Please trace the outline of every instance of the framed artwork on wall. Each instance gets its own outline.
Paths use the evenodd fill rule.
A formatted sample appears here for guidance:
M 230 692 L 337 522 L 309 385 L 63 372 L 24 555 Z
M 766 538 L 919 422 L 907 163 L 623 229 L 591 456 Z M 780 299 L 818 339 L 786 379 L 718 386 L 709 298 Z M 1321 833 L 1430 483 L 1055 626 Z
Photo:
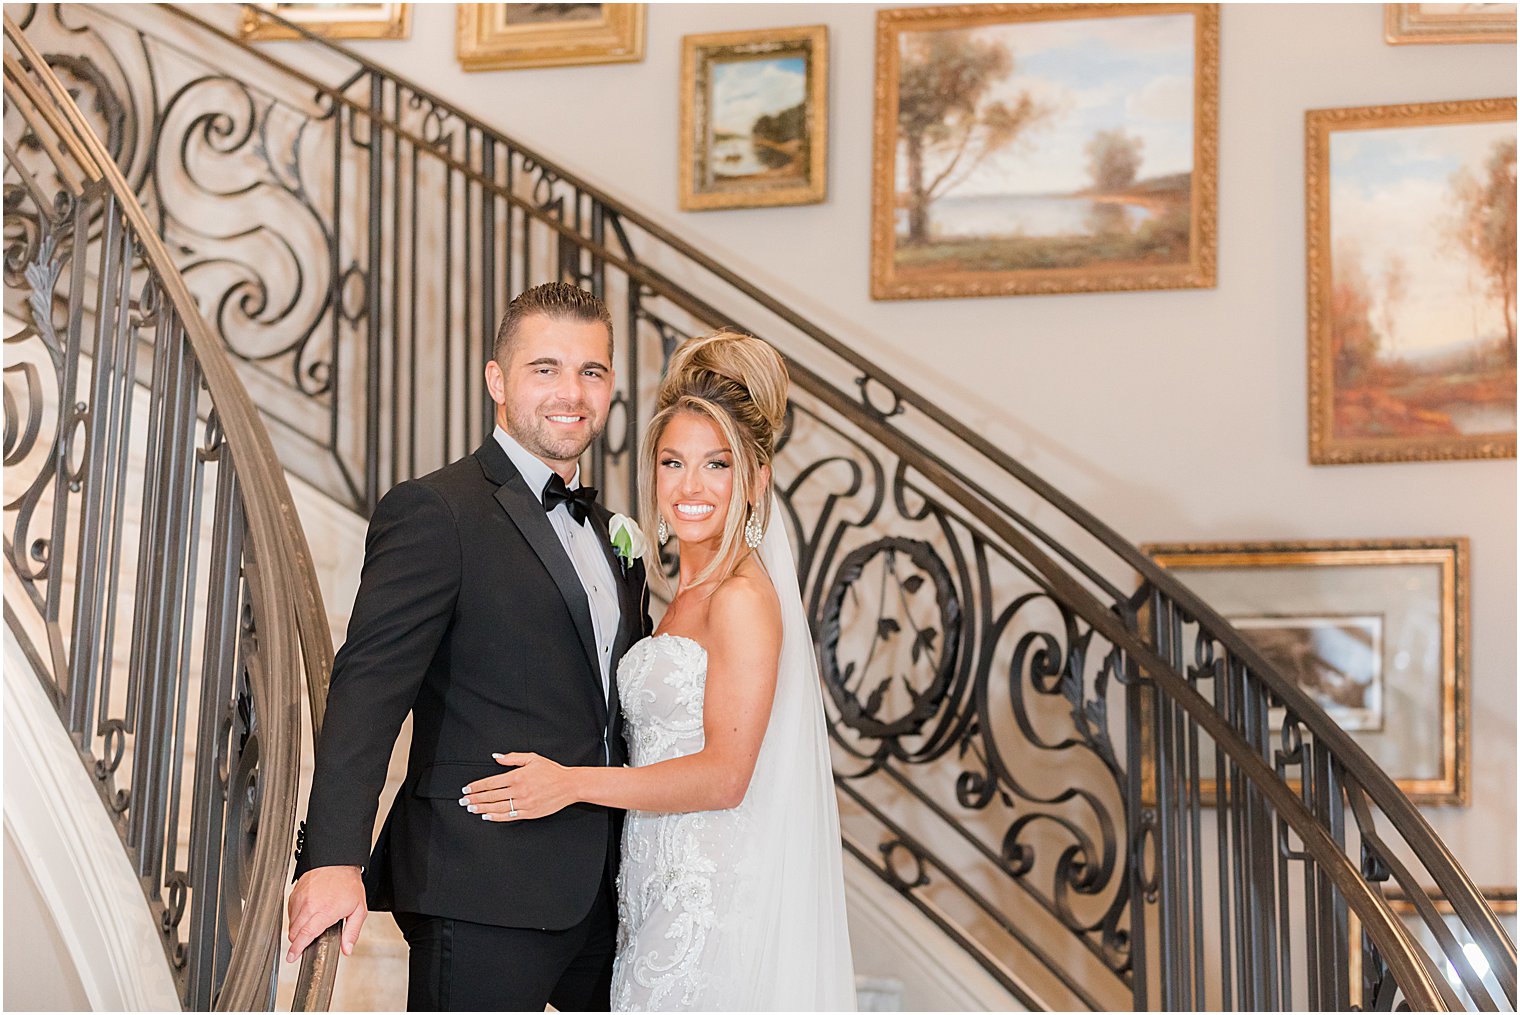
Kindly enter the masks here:
M 807 204 L 822 201 L 826 193 L 828 118 L 827 93 L 827 27 L 820 26 L 685 36 L 683 43 L 680 138 L 680 208 L 690 210 Z
M 257 5 L 314 34 L 333 39 L 405 39 L 410 33 L 411 3 L 269 3 Z M 240 31 L 241 37 L 254 41 L 300 39 L 300 33 L 261 14 L 250 5 L 244 8 Z
M 1488 992 L 1489 997 L 1502 997 L 1505 989 L 1495 974 L 1503 967 L 1497 956 L 1491 956 L 1479 942 L 1475 940 L 1462 919 L 1458 917 L 1452 904 L 1437 887 L 1423 889 L 1457 945 Z M 1402 919 L 1417 945 L 1429 955 L 1443 955 L 1444 949 L 1430 925 L 1425 923 L 1414 900 L 1395 883 L 1390 882 L 1384 893 L 1390 909 Z M 1495 914 L 1502 929 L 1514 941 L 1517 931 L 1516 891 L 1514 887 L 1479 888 L 1483 897 Z M 1347 982 L 1354 985 L 1362 983 L 1363 956 L 1361 920 L 1352 911 L 1348 916 L 1348 937 L 1351 945 L 1349 957 Z M 1449 958 L 1445 962 L 1447 978 L 1455 985 L 1461 981 Z
M 1310 460 L 1317 464 L 1509 457 L 1516 454 L 1516 106 L 1513 98 L 1319 110 L 1306 113 L 1306 196 Z
M 462 3 L 457 5 L 457 56 L 465 71 L 567 66 L 642 61 L 645 37 L 645 4 L 615 3 Z
M 1393 4 L 1385 4 L 1385 39 L 1391 44 L 1460 43 L 1514 43 L 1516 39 L 1516 3 L 1423 3 Z
M 1468 606 L 1468 544 L 1465 538 L 1417 540 L 1274 543 L 1149 544 L 1141 548 L 1232 623 L 1245 640 L 1340 725 L 1417 803 L 1466 805 L 1469 797 Z M 1285 712 L 1271 708 L 1267 721 L 1273 732 L 1283 729 Z M 1213 778 L 1203 780 L 1203 799 L 1214 800 Z M 1184 644 L 1184 658 L 1194 658 L 1191 644 Z M 1211 758 L 1200 771 L 1214 772 Z
M 1215 285 L 1218 86 L 1218 9 L 1210 4 L 994 4 L 880 11 L 877 16 L 871 291 L 876 300 L 1206 287 Z

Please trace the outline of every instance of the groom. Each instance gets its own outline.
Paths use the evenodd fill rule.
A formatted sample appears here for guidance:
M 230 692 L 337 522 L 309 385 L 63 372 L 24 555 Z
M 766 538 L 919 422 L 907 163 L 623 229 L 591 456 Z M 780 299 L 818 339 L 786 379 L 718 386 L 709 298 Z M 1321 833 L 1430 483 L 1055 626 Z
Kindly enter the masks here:
M 502 318 L 485 378 L 496 407 L 496 431 L 473 455 L 389 491 L 371 518 L 361 582 L 345 643 L 336 657 L 289 909 L 290 961 L 329 925 L 344 920 L 343 950 L 350 954 L 368 908 L 392 910 L 410 946 L 408 1008 L 416 1010 L 607 1010 L 616 933 L 615 881 L 621 813 L 579 804 L 537 822 L 489 822 L 459 806 L 462 786 L 500 772 L 493 751 L 533 751 L 567 765 L 622 765 L 625 758 L 614 673 L 624 651 L 649 630 L 643 564 L 618 558 L 608 538 L 609 514 L 579 482 L 578 459 L 605 426 L 613 389 L 611 316 L 601 299 L 569 284 L 549 282 L 517 295 Z M 408 711 L 414 720 L 407 774 L 372 852 L 370 837 L 393 743 Z

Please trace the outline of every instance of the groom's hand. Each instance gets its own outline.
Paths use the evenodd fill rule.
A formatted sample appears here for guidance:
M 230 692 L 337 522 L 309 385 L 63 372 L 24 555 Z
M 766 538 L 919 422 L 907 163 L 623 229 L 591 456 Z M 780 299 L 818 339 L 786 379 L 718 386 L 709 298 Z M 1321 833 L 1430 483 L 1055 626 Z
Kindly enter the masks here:
M 576 791 L 574 768 L 568 768 L 534 753 L 492 754 L 497 763 L 513 769 L 503 774 L 478 780 L 465 787 L 458 804 L 485 820 L 507 822 L 546 817 L 581 799 Z
M 325 866 L 310 869 L 298 879 L 291 893 L 288 906 L 290 947 L 285 958 L 287 962 L 294 962 L 309 944 L 336 922 L 343 920 L 342 950 L 344 955 L 351 955 L 367 915 L 364 889 L 360 868 L 352 866 Z

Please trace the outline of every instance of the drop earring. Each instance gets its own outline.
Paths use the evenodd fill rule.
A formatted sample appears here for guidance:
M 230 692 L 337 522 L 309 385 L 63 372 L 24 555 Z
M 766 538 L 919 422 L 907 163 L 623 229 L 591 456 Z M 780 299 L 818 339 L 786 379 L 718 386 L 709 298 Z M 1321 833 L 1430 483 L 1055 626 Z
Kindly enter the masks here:
M 670 535 L 669 529 L 666 521 L 662 515 L 658 516 L 657 535 L 658 542 L 663 546 L 667 543 Z
M 762 526 L 756 514 L 752 510 L 744 528 L 745 543 L 752 549 L 759 548 L 763 537 Z

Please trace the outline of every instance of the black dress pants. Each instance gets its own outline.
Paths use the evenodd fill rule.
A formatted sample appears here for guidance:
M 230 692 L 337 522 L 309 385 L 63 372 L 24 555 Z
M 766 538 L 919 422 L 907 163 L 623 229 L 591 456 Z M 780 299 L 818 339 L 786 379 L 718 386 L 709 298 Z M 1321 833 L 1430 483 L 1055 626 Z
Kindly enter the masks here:
M 576 926 L 559 931 L 501 927 L 409 913 L 393 914 L 410 948 L 407 1007 L 411 1011 L 500 1011 L 541 1012 L 548 1003 L 560 1011 L 608 1011 L 617 925 L 616 908 L 609 880 L 605 878 L 588 915 Z

